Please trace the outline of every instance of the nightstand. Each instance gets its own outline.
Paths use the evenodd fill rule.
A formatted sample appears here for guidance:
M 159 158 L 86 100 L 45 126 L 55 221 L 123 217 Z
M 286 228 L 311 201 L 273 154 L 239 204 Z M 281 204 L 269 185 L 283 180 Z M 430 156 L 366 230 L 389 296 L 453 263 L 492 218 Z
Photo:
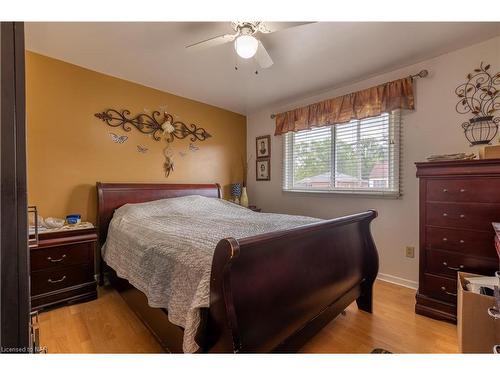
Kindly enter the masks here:
M 95 278 L 95 266 L 94 262 L 97 239 L 97 233 L 95 228 L 90 229 L 72 230 L 40 233 L 38 246 L 30 249 L 31 299 L 31 310 L 37 310 L 63 303 L 67 304 L 97 299 L 97 284 Z

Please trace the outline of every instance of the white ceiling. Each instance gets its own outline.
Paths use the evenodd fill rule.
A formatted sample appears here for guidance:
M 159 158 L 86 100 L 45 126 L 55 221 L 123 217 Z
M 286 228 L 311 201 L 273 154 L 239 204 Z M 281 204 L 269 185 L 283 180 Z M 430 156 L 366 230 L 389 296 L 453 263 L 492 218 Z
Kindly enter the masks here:
M 266 105 L 337 86 L 414 63 L 500 35 L 500 23 L 347 23 L 329 22 L 313 23 L 283 30 L 260 37 L 274 61 L 273 66 L 254 75 L 257 65 L 251 60 L 237 59 L 232 43 L 196 52 L 185 51 L 185 46 L 210 37 L 232 31 L 229 22 L 196 23 L 182 22 L 151 23 L 26 23 L 26 49 L 100 72 L 244 114 L 248 114 Z

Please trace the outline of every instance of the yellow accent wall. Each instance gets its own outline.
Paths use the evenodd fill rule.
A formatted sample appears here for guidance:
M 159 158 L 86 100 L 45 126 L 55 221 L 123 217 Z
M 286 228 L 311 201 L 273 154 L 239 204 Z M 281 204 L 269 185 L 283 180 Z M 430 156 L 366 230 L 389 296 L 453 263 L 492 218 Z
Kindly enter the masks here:
M 31 52 L 26 52 L 26 79 L 28 146 L 28 193 L 29 203 L 38 206 L 40 215 L 64 218 L 69 213 L 81 213 L 82 219 L 96 223 L 96 182 L 209 183 L 220 183 L 227 198 L 229 191 L 229 183 L 242 180 L 242 161 L 246 156 L 246 118 L 242 115 L 76 66 L 68 63 Z M 133 128 L 130 132 L 110 127 L 93 115 L 109 108 L 130 110 L 131 114 L 162 109 L 177 115 L 177 119 L 203 127 L 213 136 L 209 139 L 192 143 L 199 148 L 196 152 L 189 149 L 190 139 L 175 139 L 170 148 L 174 162 L 174 170 L 167 179 L 163 170 L 165 140 L 157 141 Z M 128 136 L 128 140 L 122 144 L 113 143 L 110 133 Z M 138 145 L 149 149 L 144 154 L 137 151 Z

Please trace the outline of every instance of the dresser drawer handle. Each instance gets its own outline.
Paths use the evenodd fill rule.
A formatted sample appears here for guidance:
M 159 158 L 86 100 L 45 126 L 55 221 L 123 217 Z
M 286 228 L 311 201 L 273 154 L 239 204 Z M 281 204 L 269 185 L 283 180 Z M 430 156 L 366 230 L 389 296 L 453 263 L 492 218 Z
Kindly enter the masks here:
M 461 239 L 462 240 L 459 240 L 460 245 L 461 244 L 464 244 L 465 242 L 465 241 Z
M 443 240 L 443 242 L 447 242 L 449 240 L 445 237 L 441 240 Z
M 57 259 L 53 259 L 49 256 L 48 258 L 47 256 L 47 260 L 53 263 L 61 262 L 65 257 L 66 259 L 66 254 L 63 254 L 61 258 Z
M 459 271 L 465 268 L 464 267 L 463 265 L 459 265 L 459 267 L 454 267 L 448 266 L 447 262 L 443 262 L 443 266 L 447 267 L 448 269 L 456 271 Z
M 447 213 L 442 213 L 444 214 L 441 216 L 446 217 L 449 215 Z
M 452 293 L 447 291 L 445 286 L 442 286 L 441 289 L 442 291 L 449 295 L 453 296 L 457 296 L 457 294 L 456 293 Z
M 459 190 L 461 194 L 462 193 L 466 192 L 466 189 L 463 189 L 463 188 Z
M 48 282 L 53 284 L 55 283 L 59 283 L 65 280 L 66 278 L 65 274 L 61 279 L 55 280 L 53 280 L 49 278 L 48 281 Z
M 465 218 L 465 214 L 460 214 L 459 217 L 461 218 Z
M 445 188 L 441 191 L 443 191 L 443 193 L 447 193 L 449 191 Z

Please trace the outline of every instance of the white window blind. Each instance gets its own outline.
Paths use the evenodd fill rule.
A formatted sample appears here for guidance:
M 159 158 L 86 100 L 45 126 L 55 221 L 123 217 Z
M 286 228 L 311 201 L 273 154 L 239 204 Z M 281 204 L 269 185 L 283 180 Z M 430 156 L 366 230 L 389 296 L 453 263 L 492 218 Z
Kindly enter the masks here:
M 398 110 L 392 113 L 360 120 L 354 120 L 349 123 L 323 127 L 297 132 L 288 132 L 284 137 L 283 189 L 287 191 L 307 191 L 370 194 L 393 196 L 400 196 L 399 173 L 400 115 Z

